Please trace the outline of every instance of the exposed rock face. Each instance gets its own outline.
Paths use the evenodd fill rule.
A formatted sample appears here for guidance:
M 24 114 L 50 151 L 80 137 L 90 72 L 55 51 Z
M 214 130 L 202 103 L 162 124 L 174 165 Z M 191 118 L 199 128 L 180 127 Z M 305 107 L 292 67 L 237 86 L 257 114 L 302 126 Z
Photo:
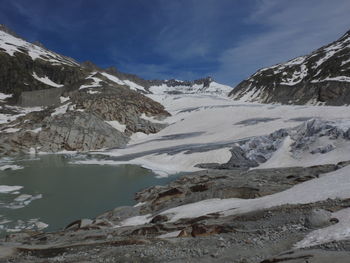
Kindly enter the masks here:
M 167 125 L 156 123 L 152 123 L 139 117 L 143 114 L 150 116 L 156 116 L 159 118 L 164 118 L 169 116 L 162 105 L 135 91 L 131 91 L 125 87 L 121 87 L 117 89 L 106 86 L 99 89 L 99 93 L 93 94 L 82 92 L 71 92 L 66 94 L 71 98 L 71 101 L 76 105 L 76 109 L 80 109 L 95 113 L 99 117 L 107 121 L 111 121 L 116 120 L 125 125 L 127 130 L 129 133 L 136 132 L 142 132 L 148 134 L 157 132 Z
M 41 146 L 40 150 L 47 152 L 48 151 L 71 150 L 86 151 L 95 149 L 124 146 L 128 141 L 128 137 L 126 135 L 110 126 L 100 118 L 91 113 L 79 112 L 69 112 L 65 114 L 49 117 L 44 120 L 44 129 L 38 135 L 38 141 Z
M 73 151 L 87 151 L 97 149 L 112 147 L 120 147 L 125 146 L 129 139 L 127 135 L 115 129 L 106 123 L 104 120 L 92 113 L 72 111 L 61 115 L 33 117 L 31 119 L 33 123 L 28 123 L 17 132 L 2 134 L 0 137 L 1 144 L 0 149 L 0 155 L 16 155 L 28 152 L 32 149 L 36 151 L 51 152 L 55 152 L 64 150 Z M 42 125 L 35 131 L 33 124 L 39 119 Z
M 129 140 L 129 135 L 134 132 L 153 133 L 157 132 L 166 126 L 166 124 L 152 122 L 141 118 L 142 114 L 150 116 L 155 116 L 163 118 L 169 115 L 160 104 L 140 94 L 125 87 L 118 88 L 105 84 L 105 87 L 99 87 L 98 93 L 94 94 L 89 94 L 86 89 L 66 92 L 69 97 L 62 97 L 68 99 L 64 103 L 31 113 L 26 114 L 8 123 L 0 124 L 0 155 L 14 155 L 27 152 L 32 148 L 37 151 L 54 152 L 65 150 L 76 151 L 87 151 L 96 149 L 116 147 L 124 147 Z M 107 121 L 118 121 L 121 125 L 125 125 L 125 130 L 121 131 L 114 128 Z
M 280 64 L 270 67 L 261 69 L 249 78 L 241 82 L 229 95 L 234 99 L 243 99 L 247 101 L 255 101 L 263 103 L 302 104 L 307 104 L 346 105 L 350 104 L 350 30 L 338 40 L 313 52 L 309 55 L 298 57 L 286 63 Z

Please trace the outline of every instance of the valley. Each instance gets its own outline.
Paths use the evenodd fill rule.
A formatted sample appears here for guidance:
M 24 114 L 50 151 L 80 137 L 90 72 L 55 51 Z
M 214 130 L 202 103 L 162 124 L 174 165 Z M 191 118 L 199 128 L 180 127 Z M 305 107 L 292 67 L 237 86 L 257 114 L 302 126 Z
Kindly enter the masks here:
M 91 62 L 80 63 L 35 44 L 29 43 L 2 26 L 0 32 L 0 209 L 0 262 L 254 262 L 319 262 L 323 257 L 335 262 L 347 262 L 350 252 L 349 216 L 350 182 L 350 131 L 349 32 L 338 40 L 307 55 L 282 64 L 260 70 L 234 88 L 218 83 L 209 77 L 191 81 L 172 80 L 145 80 L 135 75 L 121 72 L 114 68 L 100 68 Z

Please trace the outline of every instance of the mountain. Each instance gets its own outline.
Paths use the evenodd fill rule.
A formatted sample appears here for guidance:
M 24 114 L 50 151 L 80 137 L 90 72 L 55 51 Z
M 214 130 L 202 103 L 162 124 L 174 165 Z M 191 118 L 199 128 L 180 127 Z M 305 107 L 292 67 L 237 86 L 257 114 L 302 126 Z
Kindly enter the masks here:
M 205 78 L 193 81 L 184 81 L 172 79 L 173 80 L 157 81 L 150 81 L 149 91 L 154 94 L 200 94 L 220 96 L 227 96 L 232 89 L 231 87 L 216 82 L 210 77 Z
M 350 104 L 350 30 L 346 34 L 336 41 L 317 50 L 308 55 L 299 57 L 282 64 L 278 64 L 274 66 L 261 69 L 249 78 L 243 81 L 230 92 L 229 96 L 236 100 L 241 100 L 253 102 L 290 104 L 333 105 L 346 105 Z
M 83 151 L 114 147 L 124 147 L 133 133 L 140 132 L 147 134 L 157 132 L 168 125 L 158 121 L 170 115 L 162 105 L 145 95 L 154 93 L 197 93 L 220 95 L 227 95 L 230 90 L 227 86 L 221 85 L 208 78 L 193 81 L 163 80 L 145 80 L 135 75 L 121 72 L 114 67 L 102 69 L 90 62 L 79 63 L 73 59 L 56 53 L 49 50 L 39 43 L 30 43 L 18 36 L 5 26 L 0 26 L 0 155 L 16 155 L 20 153 L 34 152 Z
M 0 155 L 16 155 L 20 153 L 35 152 L 55 152 L 64 150 L 75 151 L 84 151 L 109 147 L 123 147 L 128 141 L 131 134 L 135 132 L 152 133 L 157 132 L 166 126 L 166 124 L 154 123 L 142 117 L 144 116 L 162 118 L 170 115 L 162 105 L 143 95 L 142 92 L 147 93 L 144 88 L 131 81 L 125 80 L 121 81 L 105 72 L 96 71 L 67 57 L 55 53 L 38 44 L 32 44 L 22 39 L 5 27 L 1 25 L 0 30 Z
M 174 79 L 166 80 L 147 80 L 143 79 L 136 75 L 122 72 L 118 71 L 115 67 L 111 67 L 106 69 L 102 69 L 90 62 L 84 62 L 83 65 L 85 67 L 99 72 L 110 80 L 117 83 L 117 84 L 129 86 L 130 88 L 135 90 L 144 94 L 200 94 L 220 96 L 227 96 L 232 89 L 232 87 L 215 82 L 212 77 L 208 77 L 191 81 L 186 81 Z

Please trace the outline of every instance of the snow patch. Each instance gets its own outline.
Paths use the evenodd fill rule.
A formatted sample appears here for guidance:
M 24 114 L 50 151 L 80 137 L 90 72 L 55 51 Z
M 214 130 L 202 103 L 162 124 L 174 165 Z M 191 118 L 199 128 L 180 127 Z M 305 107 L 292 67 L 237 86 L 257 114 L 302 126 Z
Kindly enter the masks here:
M 12 94 L 5 94 L 0 92 L 0 101 L 2 101 L 6 99 L 10 98 L 14 95 Z
M 181 230 L 177 231 L 175 231 L 164 234 L 158 236 L 158 238 L 174 238 L 178 236 L 181 232 Z
M 34 72 L 32 76 L 37 80 L 47 85 L 58 88 L 58 87 L 62 87 L 65 85 L 59 84 L 58 84 L 49 79 L 47 76 L 43 77 L 36 76 L 38 75 Z
M 29 113 L 32 112 L 38 111 L 42 111 L 44 109 L 41 107 L 29 107 L 25 108 L 16 106 L 11 106 L 7 105 L 6 108 L 8 108 L 17 112 L 19 113 L 17 114 L 1 114 L 0 112 L 0 124 L 5 123 L 11 122 L 22 116 L 24 116 Z
M 145 113 L 142 113 L 141 117 L 140 118 L 151 122 L 154 123 L 159 123 L 163 124 L 167 122 L 160 120 L 155 119 L 157 118 L 147 116 Z
M 63 103 L 64 103 L 70 100 L 70 97 L 66 97 L 62 96 L 60 98 L 60 102 Z
M 62 114 L 66 113 L 69 108 L 70 104 L 70 103 L 63 105 L 54 109 L 56 110 L 52 113 L 51 112 L 51 116 L 61 115 Z
M 146 92 L 145 88 L 129 80 L 122 80 L 117 77 L 112 75 L 105 72 L 102 72 L 101 74 L 113 82 L 114 82 L 120 85 L 125 85 L 129 87 L 131 89 L 137 91 L 135 90 L 140 90 L 144 92 Z
M 9 128 L 4 130 L 1 132 L 10 133 L 14 133 L 19 131 L 22 129 L 16 128 Z
M 334 241 L 338 241 L 345 240 L 350 238 L 350 208 L 346 208 L 332 214 L 332 218 L 336 218 L 340 221 L 336 224 L 314 231 L 310 233 L 302 240 L 295 244 L 295 248 L 304 248 L 323 244 Z
M 100 91 L 88 90 L 87 93 L 89 94 L 93 94 L 91 95 L 96 94 L 102 93 Z
M 312 80 L 311 83 L 316 83 L 330 81 L 348 82 L 350 82 L 350 77 L 346 76 L 339 76 L 335 77 L 328 77 L 324 79 L 320 80 Z
M 28 131 L 35 133 L 38 133 L 42 131 L 42 127 L 38 127 L 38 128 L 31 130 Z
M 115 129 L 123 133 L 124 133 L 126 129 L 126 125 L 125 124 L 121 124 L 121 123 L 115 120 L 113 121 L 104 121 L 107 123 Z
M 93 76 L 97 73 L 95 72 L 93 72 L 93 73 L 89 75 L 86 79 L 91 79 L 93 83 L 85 85 L 81 85 L 79 89 L 80 90 L 88 88 L 92 88 L 101 87 L 101 84 L 102 80 L 96 77 Z

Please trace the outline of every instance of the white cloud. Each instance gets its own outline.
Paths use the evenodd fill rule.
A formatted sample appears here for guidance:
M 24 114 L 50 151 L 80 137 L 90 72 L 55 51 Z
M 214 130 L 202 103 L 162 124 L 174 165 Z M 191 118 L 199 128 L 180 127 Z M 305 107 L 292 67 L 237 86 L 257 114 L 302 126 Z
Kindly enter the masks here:
M 347 0 L 338 0 L 334 1 L 322 0 L 307 0 L 309 1 L 297 0 L 292 1 L 286 0 L 258 0 L 253 11 L 245 22 L 263 28 L 263 32 L 251 35 L 230 48 L 222 52 L 219 59 L 221 65 L 219 69 L 214 75 L 220 80 L 226 82 L 230 80 L 237 82 L 251 75 L 259 68 L 282 62 L 307 53 L 337 39 L 349 29 L 350 23 L 350 2 Z

